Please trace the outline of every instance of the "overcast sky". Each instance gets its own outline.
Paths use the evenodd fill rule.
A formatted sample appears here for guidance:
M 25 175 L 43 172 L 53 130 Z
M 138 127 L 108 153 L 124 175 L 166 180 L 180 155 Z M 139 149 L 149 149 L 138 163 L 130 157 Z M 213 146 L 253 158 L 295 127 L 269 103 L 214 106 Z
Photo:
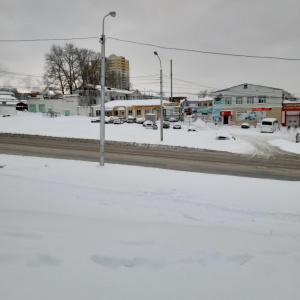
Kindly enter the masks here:
M 105 18 L 105 33 L 107 37 L 171 48 L 178 48 L 211 52 L 299 59 L 294 61 L 226 56 L 160 48 L 107 39 L 106 44 L 106 56 L 113 54 L 126 57 L 130 63 L 130 72 L 132 87 L 143 92 L 150 90 L 159 92 L 159 60 L 152 52 L 157 51 L 161 59 L 164 78 L 164 93 L 170 95 L 170 59 L 173 63 L 173 96 L 192 96 L 201 90 L 208 89 L 217 90 L 245 83 L 257 84 L 284 89 L 300 98 L 300 42 L 299 36 L 300 8 L 300 0 L 180 0 L 154 0 L 150 1 L 136 0 L 48 0 L 1 0 L 0 21 L 0 86 L 14 85 L 20 89 L 27 87 L 32 88 L 42 83 L 42 77 L 26 76 L 20 74 L 42 76 L 44 71 L 45 55 L 53 44 L 60 45 L 70 42 L 76 46 L 100 52 L 101 46 L 96 38 L 92 39 L 64 41 L 24 42 L 3 42 L 3 40 L 46 39 L 64 39 L 86 37 L 100 37 L 102 32 L 102 19 L 109 12 L 115 10 L 117 14 L 115 18 L 109 17 Z M 18 74 L 4 73 L 4 71 Z

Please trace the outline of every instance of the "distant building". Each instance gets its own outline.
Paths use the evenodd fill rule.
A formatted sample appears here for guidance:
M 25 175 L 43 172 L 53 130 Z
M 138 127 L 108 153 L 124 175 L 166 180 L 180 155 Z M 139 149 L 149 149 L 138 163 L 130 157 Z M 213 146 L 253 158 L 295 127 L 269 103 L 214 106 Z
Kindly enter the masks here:
M 126 118 L 130 115 L 136 118 L 145 118 L 147 114 L 155 114 L 156 119 L 160 118 L 160 99 L 145 99 L 141 100 L 120 100 L 112 101 L 105 103 L 105 115 L 107 116 L 122 117 Z M 101 108 L 100 105 L 92 106 L 92 116 L 99 116 Z M 164 109 L 165 112 L 165 105 L 169 105 L 169 101 L 163 101 Z
M 129 60 L 122 56 L 116 56 L 114 53 L 107 58 L 106 65 L 106 86 L 109 87 L 124 90 L 129 90 L 130 88 L 130 83 L 129 64 Z
M 244 122 L 247 122 L 253 125 L 265 118 L 275 118 L 280 122 L 282 122 L 282 104 L 285 99 L 289 99 L 293 96 L 282 89 L 245 83 L 240 85 L 217 91 L 211 93 L 214 98 L 213 105 L 213 118 L 218 122 L 222 124 L 240 124 Z
M 16 95 L 12 92 L 0 91 L 0 116 L 8 116 L 15 115 L 16 113 L 16 106 L 19 101 L 15 96 Z

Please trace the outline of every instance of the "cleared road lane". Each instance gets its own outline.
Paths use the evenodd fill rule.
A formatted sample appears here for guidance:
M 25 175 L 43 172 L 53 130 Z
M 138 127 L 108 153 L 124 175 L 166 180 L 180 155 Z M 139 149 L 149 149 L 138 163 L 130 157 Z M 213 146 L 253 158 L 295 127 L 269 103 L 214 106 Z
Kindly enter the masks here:
M 179 170 L 193 172 L 249 177 L 283 180 L 300 181 L 300 155 L 288 153 L 278 154 L 268 158 L 261 156 L 254 156 L 242 155 L 225 152 L 174 147 L 159 146 L 106 141 L 105 149 L 105 162 L 110 163 Z M 99 141 L 79 139 L 50 137 L 13 134 L 0 134 L 0 153 L 29 156 L 46 157 L 99 162 Z

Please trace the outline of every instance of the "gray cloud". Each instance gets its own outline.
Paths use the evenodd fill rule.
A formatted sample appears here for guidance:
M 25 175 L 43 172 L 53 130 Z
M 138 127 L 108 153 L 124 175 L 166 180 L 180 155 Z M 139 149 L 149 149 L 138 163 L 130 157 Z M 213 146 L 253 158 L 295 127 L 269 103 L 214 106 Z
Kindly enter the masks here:
M 194 49 L 207 51 L 254 55 L 300 58 L 300 42 L 298 38 L 298 22 L 300 15 L 300 2 L 296 0 L 254 0 L 250 1 L 232 0 L 188 0 L 184 1 L 170 0 L 156 0 L 150 1 L 132 0 L 74 1 L 68 0 L 62 1 L 13 0 L 1 4 L 0 21 L 0 39 L 68 38 L 77 37 L 100 36 L 102 31 L 102 17 L 112 10 L 118 11 L 116 18 L 107 17 L 105 21 L 105 30 L 106 36 L 170 47 Z M 113 53 L 124 56 L 130 60 L 131 76 L 136 77 L 159 73 L 159 64 L 152 51 L 157 50 L 162 60 L 164 75 L 169 76 L 171 58 L 173 62 L 173 77 L 184 80 L 200 84 L 192 85 L 173 80 L 174 92 L 179 94 L 194 93 L 208 86 L 218 89 L 246 82 L 282 88 L 300 97 L 299 81 L 300 77 L 299 67 L 300 61 L 277 61 L 228 57 L 161 49 L 156 47 L 136 45 L 108 39 L 106 46 L 106 55 Z M 28 74 L 44 74 L 44 57 L 53 43 L 63 45 L 67 41 L 52 41 L 54 42 L 1 43 L 0 54 L 1 69 Z M 159 83 L 151 84 L 152 80 L 131 79 L 132 83 L 135 88 L 159 90 Z M 77 46 L 100 51 L 100 43 L 95 40 L 71 41 Z M 164 77 L 164 89 L 169 92 L 169 79 Z M 0 85 L 4 79 L 0 77 Z

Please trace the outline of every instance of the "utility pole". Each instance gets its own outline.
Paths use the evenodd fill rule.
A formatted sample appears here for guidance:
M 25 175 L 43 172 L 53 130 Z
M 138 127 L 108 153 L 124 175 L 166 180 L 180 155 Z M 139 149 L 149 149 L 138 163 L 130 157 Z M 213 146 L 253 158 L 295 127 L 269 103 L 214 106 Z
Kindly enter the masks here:
M 170 71 L 171 85 L 171 102 L 173 102 L 172 87 L 172 59 L 170 62 Z

